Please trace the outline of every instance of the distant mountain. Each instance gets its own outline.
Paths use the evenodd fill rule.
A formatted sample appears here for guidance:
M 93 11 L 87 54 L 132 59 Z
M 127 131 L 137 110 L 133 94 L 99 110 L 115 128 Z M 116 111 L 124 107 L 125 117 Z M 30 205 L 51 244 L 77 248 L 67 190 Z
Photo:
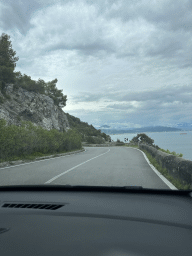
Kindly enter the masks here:
M 100 129 L 104 128 L 103 129 L 109 128 L 111 127 L 107 125 L 104 125 L 100 126 Z
M 192 130 L 192 121 L 191 123 L 181 122 L 182 123 L 178 123 L 174 126 L 177 128 L 184 130 Z
M 105 129 L 101 130 L 103 129 L 100 130 L 103 131 L 107 134 L 117 134 L 132 133 L 136 133 L 153 132 L 169 132 L 178 131 L 182 131 L 182 129 L 171 127 L 158 126 L 154 127 L 150 127 L 136 128 L 123 130 L 119 129 Z

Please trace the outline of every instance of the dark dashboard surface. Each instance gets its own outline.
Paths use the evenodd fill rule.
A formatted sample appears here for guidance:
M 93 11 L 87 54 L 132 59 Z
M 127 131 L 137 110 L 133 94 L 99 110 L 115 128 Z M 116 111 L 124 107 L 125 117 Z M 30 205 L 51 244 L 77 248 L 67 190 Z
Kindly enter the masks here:
M 0 255 L 124 255 L 192 255 L 192 200 L 191 193 L 175 191 L 175 192 L 160 192 L 136 190 L 128 190 L 127 192 L 119 190 L 92 189 L 75 189 L 71 188 L 67 189 L 41 188 L 36 187 L 29 189 L 16 187 L 11 189 L 5 188 L 0 188 Z

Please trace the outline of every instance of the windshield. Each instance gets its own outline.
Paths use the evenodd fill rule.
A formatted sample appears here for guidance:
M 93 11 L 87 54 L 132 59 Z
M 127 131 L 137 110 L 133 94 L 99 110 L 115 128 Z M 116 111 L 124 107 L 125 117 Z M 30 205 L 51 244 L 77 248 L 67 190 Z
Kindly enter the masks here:
M 192 102 L 191 70 L 192 64 L 191 52 L 192 44 L 192 2 L 177 0 L 155 1 L 129 0 L 97 0 L 93 1 L 79 0 L 69 1 L 53 0 L 31 0 L 27 1 L 3 0 L 0 4 L 0 186 L 15 185 L 65 185 L 104 186 L 140 186 L 153 189 L 192 189 L 192 183 Z

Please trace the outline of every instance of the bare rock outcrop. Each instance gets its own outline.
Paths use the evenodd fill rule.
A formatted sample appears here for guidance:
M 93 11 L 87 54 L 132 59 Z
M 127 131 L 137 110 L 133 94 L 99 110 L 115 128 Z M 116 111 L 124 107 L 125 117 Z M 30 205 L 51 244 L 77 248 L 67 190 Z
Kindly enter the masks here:
M 30 121 L 34 124 L 42 127 L 48 130 L 53 129 L 53 128 L 62 131 L 70 129 L 69 123 L 66 115 L 63 110 L 59 107 L 55 105 L 53 99 L 43 94 L 28 91 L 22 88 L 14 89 L 14 86 L 12 84 L 8 84 L 5 90 L 6 96 L 0 92 L 0 119 L 5 119 L 8 124 L 12 124 L 19 125 L 23 121 Z

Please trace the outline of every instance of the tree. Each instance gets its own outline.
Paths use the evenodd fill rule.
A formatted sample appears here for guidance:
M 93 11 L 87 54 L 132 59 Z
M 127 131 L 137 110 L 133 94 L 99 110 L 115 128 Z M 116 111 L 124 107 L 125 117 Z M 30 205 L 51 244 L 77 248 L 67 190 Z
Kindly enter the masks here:
M 44 94 L 45 92 L 45 88 L 46 84 L 44 80 L 40 79 L 38 81 L 32 80 L 30 76 L 26 75 L 27 74 L 22 75 L 21 72 L 15 72 L 15 85 L 14 83 L 15 88 L 18 88 L 19 86 L 29 91 L 31 91 Z
M 67 96 L 62 93 L 63 90 L 61 90 L 57 89 L 56 84 L 58 80 L 56 79 L 46 83 L 44 80 L 40 79 L 37 81 L 33 80 L 30 76 L 26 75 L 27 74 L 22 75 L 21 72 L 14 72 L 14 70 L 16 66 L 16 62 L 17 62 L 19 58 L 15 56 L 16 52 L 12 49 L 12 45 L 10 40 L 10 36 L 6 35 L 8 34 L 3 33 L 0 37 L 0 89 L 5 95 L 5 91 L 6 83 L 14 83 L 14 89 L 19 89 L 17 88 L 21 87 L 29 91 L 35 92 L 38 93 L 45 94 L 52 98 L 57 106 L 62 107 L 66 106 Z
M 56 84 L 58 81 L 59 80 L 55 79 L 51 81 L 46 83 L 45 88 L 45 93 L 54 100 L 54 103 L 59 106 L 62 107 L 66 106 L 67 96 L 62 93 L 63 90 L 61 90 L 57 89 Z
M 138 135 L 134 137 L 131 141 L 131 142 L 136 144 L 137 143 L 139 142 L 150 145 L 153 145 L 154 141 L 154 140 L 147 136 L 146 134 L 142 133 L 140 134 L 136 134 Z
M 14 76 L 15 78 L 14 71 L 14 70 L 16 66 L 16 62 L 17 62 L 19 58 L 15 56 L 16 54 L 16 52 L 12 49 L 12 45 L 10 40 L 10 36 L 6 35 L 8 34 L 3 33 L 0 38 L 0 85 L 2 90 L 6 83 L 14 82 Z

